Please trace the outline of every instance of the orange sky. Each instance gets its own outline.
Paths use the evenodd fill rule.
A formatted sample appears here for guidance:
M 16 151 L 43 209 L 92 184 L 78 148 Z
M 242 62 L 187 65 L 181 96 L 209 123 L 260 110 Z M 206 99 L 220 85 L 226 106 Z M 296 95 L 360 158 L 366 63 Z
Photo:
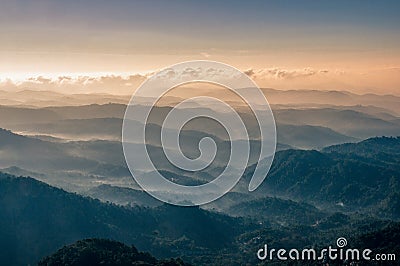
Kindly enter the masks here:
M 400 21 L 399 17 L 400 5 L 397 1 L 376 2 L 372 1 L 356 2 L 340 1 L 336 3 L 307 1 L 301 3 L 286 1 L 276 2 L 254 1 L 251 6 L 241 1 L 232 1 L 229 5 L 212 1 L 205 3 L 185 3 L 178 1 L 151 1 L 147 2 L 123 1 L 104 2 L 100 1 L 72 1 L 67 4 L 61 1 L 9 1 L 5 0 L 0 11 L 0 88 L 5 90 L 9 86 L 21 86 L 21 82 L 29 78 L 42 76 L 56 80 L 58 76 L 92 76 L 145 74 L 172 64 L 190 60 L 205 59 L 224 62 L 249 73 L 260 86 L 281 89 L 349 90 L 358 93 L 400 94 Z M 45 89 L 63 88 L 55 83 L 42 84 L 36 80 L 35 86 Z

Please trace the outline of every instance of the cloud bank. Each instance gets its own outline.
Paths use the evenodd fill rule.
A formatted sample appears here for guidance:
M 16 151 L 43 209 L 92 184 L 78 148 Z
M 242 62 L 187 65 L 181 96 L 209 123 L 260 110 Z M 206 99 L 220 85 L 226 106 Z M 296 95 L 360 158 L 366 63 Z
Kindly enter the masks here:
M 381 94 L 384 92 L 398 95 L 400 86 L 400 81 L 398 78 L 399 67 L 395 66 L 385 68 L 366 71 L 354 72 L 346 71 L 339 69 L 317 69 L 308 67 L 295 69 L 272 67 L 274 68 L 250 68 L 243 72 L 249 76 L 261 87 L 280 89 L 286 90 L 291 89 L 334 90 L 344 90 L 359 93 L 374 93 Z M 141 83 L 151 76 L 154 72 L 150 72 L 142 74 L 121 75 L 117 74 L 103 75 L 61 75 L 54 77 L 39 75 L 21 79 L 17 81 L 7 77 L 0 77 L 0 90 L 9 91 L 32 90 L 49 91 L 65 93 L 104 93 L 118 95 L 131 95 Z M 195 78 L 206 77 L 210 75 L 225 75 L 229 77 L 230 73 L 222 73 L 216 69 L 197 69 L 189 68 L 181 71 L 181 73 L 176 73 L 170 69 L 164 69 L 163 74 L 171 78 L 179 78 L 180 75 L 189 75 Z
M 246 74 L 255 79 L 289 79 L 302 78 L 319 75 L 327 74 L 330 72 L 327 70 L 316 70 L 311 68 L 295 69 L 268 68 L 264 68 L 266 69 L 249 69 L 244 72 Z
M 12 91 L 27 90 L 51 91 L 65 93 L 103 93 L 119 95 L 125 95 L 132 94 L 135 90 L 147 77 L 146 75 L 138 74 L 125 76 L 119 75 L 109 75 L 94 77 L 96 76 L 76 76 L 76 77 L 65 75 L 52 78 L 41 76 L 31 77 L 21 81 L 14 81 L 10 79 L 3 79 L 0 83 L 0 90 Z

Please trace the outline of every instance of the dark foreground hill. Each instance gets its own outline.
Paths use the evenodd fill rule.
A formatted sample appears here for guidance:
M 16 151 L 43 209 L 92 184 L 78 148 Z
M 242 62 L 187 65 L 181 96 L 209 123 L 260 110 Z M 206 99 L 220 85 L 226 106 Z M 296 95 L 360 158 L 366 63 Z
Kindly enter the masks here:
M 25 265 L 35 263 L 41 258 L 56 251 L 61 246 L 85 238 L 111 238 L 129 244 L 133 244 L 140 249 L 150 252 L 158 257 L 175 257 L 186 251 L 197 253 L 223 250 L 233 246 L 235 238 L 246 230 L 251 230 L 255 226 L 250 223 L 246 223 L 241 219 L 205 211 L 195 207 L 191 208 L 186 208 L 164 205 L 153 209 L 138 207 L 124 207 L 100 202 L 100 201 L 63 191 L 31 178 L 19 178 L 0 173 L 0 265 Z
M 181 266 L 190 265 L 185 263 L 180 259 L 158 260 L 148 253 L 140 252 L 133 246 L 128 246 L 120 242 L 104 239 L 85 239 L 64 247 L 59 250 L 50 256 L 46 257 L 39 262 L 38 266 L 110 266 L 127 266 L 136 265 L 159 266 Z

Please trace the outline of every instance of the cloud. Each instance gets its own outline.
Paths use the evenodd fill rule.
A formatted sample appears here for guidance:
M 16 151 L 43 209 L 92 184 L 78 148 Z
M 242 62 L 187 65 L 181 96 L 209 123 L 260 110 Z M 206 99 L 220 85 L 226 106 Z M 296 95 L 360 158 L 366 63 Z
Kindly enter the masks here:
M 51 91 L 66 93 L 104 93 L 124 95 L 130 95 L 148 78 L 152 76 L 156 72 L 150 72 L 143 74 L 121 75 L 114 74 L 93 76 L 89 75 L 78 75 L 74 76 L 68 75 L 63 75 L 52 77 L 41 75 L 26 78 L 22 80 L 14 80 L 7 78 L 0 80 L 0 90 L 7 90 L 11 91 L 26 90 Z M 229 78 L 232 74 L 220 69 L 196 67 L 196 68 L 187 67 L 187 68 L 176 70 L 171 68 L 167 68 L 161 71 L 157 76 L 160 77 L 179 80 L 183 78 L 203 79 L 207 79 L 215 77 L 222 77 Z
M 262 69 L 249 69 L 243 72 L 252 78 L 257 79 L 292 79 L 303 78 L 312 76 L 328 74 L 329 72 L 330 71 L 324 69 L 320 70 L 318 70 L 311 68 L 293 69 L 271 68 L 266 68 Z
M 229 78 L 233 76 L 232 70 L 224 69 L 220 69 L 212 67 L 202 68 L 204 67 L 198 67 L 194 68 L 190 67 L 185 67 L 187 68 L 179 69 L 167 68 L 158 73 L 157 76 L 160 78 L 164 78 L 175 79 L 178 81 L 188 78 L 208 80 L 212 80 L 212 79 L 217 77 L 222 78 Z
M 144 74 L 120 75 L 115 74 L 94 76 L 88 75 L 78 75 L 74 76 L 68 75 L 62 75 L 55 77 L 48 77 L 41 75 L 27 78 L 21 81 L 15 81 L 8 79 L 4 79 L 0 81 L 0 90 L 41 90 L 58 91 L 64 93 L 104 93 L 124 95 L 131 95 L 141 83 L 154 74 L 154 72 L 149 72 Z M 319 75 L 329 74 L 327 70 L 316 70 L 311 68 L 295 69 L 265 68 L 263 69 L 249 69 L 243 72 L 255 80 L 290 80 Z M 191 77 L 194 79 L 204 79 L 208 80 L 216 78 L 231 78 L 233 73 L 227 70 L 214 68 L 199 68 L 186 68 L 178 71 L 170 68 L 165 69 L 159 74 L 165 77 L 178 80 L 183 77 Z
M 31 77 L 21 81 L 15 81 L 8 79 L 2 80 L 0 83 L 0 90 L 13 90 L 11 91 L 23 90 L 56 91 L 64 93 L 104 93 L 126 95 L 132 94 L 139 85 L 147 78 L 146 75 L 135 74 L 126 76 L 118 75 L 88 76 L 90 75 L 74 76 L 64 75 L 52 78 L 43 76 Z
M 43 77 L 44 76 L 37 76 L 39 77 L 34 77 L 28 78 L 28 80 L 26 81 L 38 84 L 49 84 L 51 81 L 51 79 Z
M 282 89 L 312 89 L 335 90 L 350 90 L 357 93 L 371 92 L 376 93 L 390 93 L 398 95 L 399 81 L 398 77 L 400 66 L 392 66 L 360 71 L 356 70 L 342 69 L 322 69 L 308 67 L 302 68 L 281 68 L 277 67 L 269 68 L 252 68 L 242 71 L 254 80 L 260 87 Z M 120 95 L 131 95 L 140 85 L 144 81 L 156 72 L 150 72 L 138 74 L 84 74 L 75 75 L 71 74 L 61 74 L 57 76 L 40 75 L 32 76 L 17 76 L 13 78 L 4 75 L 0 76 L 0 90 L 9 91 L 34 90 L 43 91 L 49 91 L 73 94 L 74 93 L 102 93 Z M 170 69 L 164 69 L 162 74 L 169 78 L 178 80 L 184 76 L 196 79 L 211 79 L 226 78 L 228 81 L 234 74 L 226 70 L 210 67 L 208 68 L 187 68 L 178 70 Z

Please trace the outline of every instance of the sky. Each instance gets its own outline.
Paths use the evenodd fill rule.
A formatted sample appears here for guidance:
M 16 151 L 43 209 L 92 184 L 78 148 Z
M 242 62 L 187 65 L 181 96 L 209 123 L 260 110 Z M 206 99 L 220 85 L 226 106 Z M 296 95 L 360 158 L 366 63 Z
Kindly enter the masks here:
M 0 89 L 19 88 L 21 84 L 46 89 L 63 89 L 57 85 L 61 77 L 67 77 L 79 86 L 82 80 L 96 78 L 116 78 L 115 82 L 141 83 L 131 78 L 136 77 L 141 80 L 155 70 L 184 61 L 206 59 L 223 62 L 245 71 L 261 86 L 282 89 L 348 90 L 357 93 L 400 94 L 400 1 L 252 1 L 151 1 L 83 1 L 39 0 L 35 1 L 2 0 L 0 11 Z M 129 93 L 128 89 L 118 93 Z

